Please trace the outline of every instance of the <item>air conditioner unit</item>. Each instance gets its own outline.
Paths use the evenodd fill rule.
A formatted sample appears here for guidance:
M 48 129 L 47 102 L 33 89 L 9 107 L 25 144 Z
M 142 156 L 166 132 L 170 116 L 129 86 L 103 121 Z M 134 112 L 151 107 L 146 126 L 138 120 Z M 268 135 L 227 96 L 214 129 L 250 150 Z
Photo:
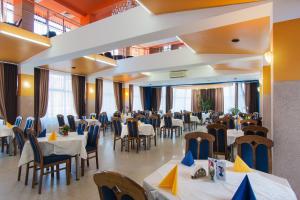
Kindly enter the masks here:
M 186 74 L 187 70 L 178 70 L 176 71 L 170 71 L 170 78 L 182 78 L 186 76 Z

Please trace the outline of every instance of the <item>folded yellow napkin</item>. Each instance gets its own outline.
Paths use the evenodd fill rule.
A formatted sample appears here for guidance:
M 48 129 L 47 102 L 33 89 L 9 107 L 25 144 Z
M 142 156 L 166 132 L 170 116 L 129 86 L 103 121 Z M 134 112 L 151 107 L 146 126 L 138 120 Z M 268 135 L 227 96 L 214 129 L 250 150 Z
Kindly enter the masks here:
M 92 119 L 95 120 L 95 116 L 92 116 Z
M 178 165 L 177 165 L 163 178 L 164 179 L 160 182 L 159 187 L 164 188 L 172 189 L 171 190 L 172 194 L 176 195 L 178 190 Z
M 57 140 L 57 136 L 55 132 L 53 131 L 48 138 L 49 141 L 56 141 Z
M 6 126 L 11 129 L 12 127 L 13 129 L 13 125 L 8 122 L 6 122 Z
M 236 172 L 252 172 L 252 171 L 246 163 L 238 156 L 237 155 L 234 163 L 233 170 Z

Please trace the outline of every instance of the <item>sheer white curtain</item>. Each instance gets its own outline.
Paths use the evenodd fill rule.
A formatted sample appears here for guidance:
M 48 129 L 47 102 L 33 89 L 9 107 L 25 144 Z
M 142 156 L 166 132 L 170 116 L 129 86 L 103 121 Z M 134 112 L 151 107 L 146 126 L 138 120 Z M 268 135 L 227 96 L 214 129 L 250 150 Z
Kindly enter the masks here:
M 67 124 L 66 116 L 68 115 L 72 115 L 76 116 L 72 91 L 72 87 L 71 74 L 67 73 L 58 72 L 50 71 L 49 74 L 49 84 L 48 103 L 47 112 L 45 116 L 41 121 L 42 121 L 43 128 L 46 128 L 48 132 L 51 131 L 57 130 L 58 128 L 57 114 L 61 114 L 65 116 L 65 121 Z
M 139 86 L 135 86 L 134 84 L 133 89 L 133 111 L 142 110 L 143 110 L 141 102 L 140 91 L 140 90 Z
M 243 83 L 238 83 L 238 107 L 241 112 L 245 113 L 246 111 L 245 96 L 245 84 Z
M 159 110 L 164 112 L 163 113 L 167 112 L 166 111 L 166 87 L 162 87 L 161 96 L 161 102 Z
M 235 107 L 235 87 L 233 83 L 232 85 L 224 87 L 223 89 L 224 95 L 224 113 L 229 113 L 231 109 Z
M 184 110 L 191 111 L 191 89 L 181 89 L 173 88 L 173 107 L 172 111 L 177 112 Z
M 114 94 L 113 81 L 107 80 L 103 80 L 103 102 L 101 112 L 105 112 L 107 113 L 109 120 L 113 115 L 113 113 L 117 110 L 116 105 L 115 98 Z

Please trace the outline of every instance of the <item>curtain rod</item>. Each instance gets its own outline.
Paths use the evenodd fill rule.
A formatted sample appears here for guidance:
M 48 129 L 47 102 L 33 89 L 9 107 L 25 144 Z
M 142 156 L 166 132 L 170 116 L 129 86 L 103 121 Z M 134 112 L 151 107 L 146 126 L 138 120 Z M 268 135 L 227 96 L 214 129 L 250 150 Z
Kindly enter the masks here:
M 0 61 L 0 63 L 12 64 L 15 65 L 19 66 L 19 64 L 11 62 L 4 61 Z

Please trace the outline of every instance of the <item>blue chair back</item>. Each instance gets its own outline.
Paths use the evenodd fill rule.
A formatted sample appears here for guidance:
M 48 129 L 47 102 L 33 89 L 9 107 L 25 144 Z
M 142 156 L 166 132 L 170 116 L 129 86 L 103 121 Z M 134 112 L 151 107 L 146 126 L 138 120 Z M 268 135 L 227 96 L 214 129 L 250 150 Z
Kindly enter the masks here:
M 68 115 L 67 117 L 69 126 L 71 131 L 75 131 L 76 129 L 75 119 L 73 115 Z
M 19 127 L 21 126 L 23 118 L 21 117 L 23 116 L 19 116 L 16 118 L 16 122 L 15 120 L 14 126 Z
M 213 141 L 214 143 L 215 139 L 214 136 L 211 135 L 206 133 L 198 132 L 192 132 L 194 133 L 189 133 L 185 135 L 186 145 L 186 152 L 191 151 L 192 154 L 194 159 L 207 159 L 208 157 L 212 157 Z
M 225 126 L 221 124 L 211 124 L 207 126 L 208 133 L 214 136 L 216 141 L 215 140 L 213 149 L 215 154 L 222 154 L 227 155 L 227 130 L 226 126 Z
M 172 128 L 172 117 L 169 115 L 165 115 L 164 118 L 164 123 L 166 124 L 164 124 L 166 128 Z
M 43 155 L 41 151 L 36 137 L 34 136 L 33 131 L 29 131 L 28 135 L 28 139 L 31 145 L 34 155 L 34 161 L 38 163 L 41 163 L 43 158 Z
M 17 146 L 18 144 L 20 150 L 20 154 L 21 154 L 25 143 L 25 139 L 23 131 L 18 127 L 13 127 L 13 132 L 14 132 L 17 143 Z
M 27 135 L 27 132 L 28 130 L 33 128 L 34 122 L 34 118 L 32 117 L 28 117 L 26 120 L 26 121 L 24 129 L 24 134 Z
M 122 130 L 122 126 L 120 118 L 116 117 L 115 116 L 112 120 L 113 127 L 115 136 L 120 137 L 121 135 Z
M 190 123 L 191 121 L 190 117 L 190 113 L 184 113 L 184 122 L 186 123 Z
M 244 161 L 248 166 L 254 169 L 267 173 L 271 173 L 272 171 L 272 153 L 271 149 L 273 145 L 273 141 L 264 137 L 253 135 L 245 135 L 247 136 L 243 136 L 236 139 L 236 142 L 238 146 L 238 154 Z
M 127 120 L 128 136 L 131 137 L 135 137 L 135 138 L 139 136 L 138 127 L 138 121 L 134 119 L 130 118 L 131 119 L 127 119 Z
M 105 171 L 101 172 L 94 175 L 94 180 L 96 184 L 97 185 L 101 200 L 147 200 L 147 196 L 145 190 L 138 184 L 125 176 L 115 172 Z
M 106 126 L 108 123 L 108 118 L 106 113 L 101 113 L 98 120 L 101 124 L 101 127 Z
M 77 127 L 76 131 L 78 134 L 79 135 L 83 135 L 86 128 L 86 124 L 84 123 L 79 123 Z
M 60 128 L 61 127 L 65 126 L 64 116 L 62 114 L 58 114 L 57 117 L 58 123 Z
M 99 125 L 93 125 L 95 126 L 90 126 L 88 132 L 87 146 L 93 147 L 97 147 L 99 136 Z
M 181 119 L 182 121 L 182 114 L 178 112 L 175 112 L 174 115 L 174 119 Z
M 39 138 L 44 137 L 46 137 L 46 134 L 47 130 L 45 129 L 43 129 L 38 135 Z

